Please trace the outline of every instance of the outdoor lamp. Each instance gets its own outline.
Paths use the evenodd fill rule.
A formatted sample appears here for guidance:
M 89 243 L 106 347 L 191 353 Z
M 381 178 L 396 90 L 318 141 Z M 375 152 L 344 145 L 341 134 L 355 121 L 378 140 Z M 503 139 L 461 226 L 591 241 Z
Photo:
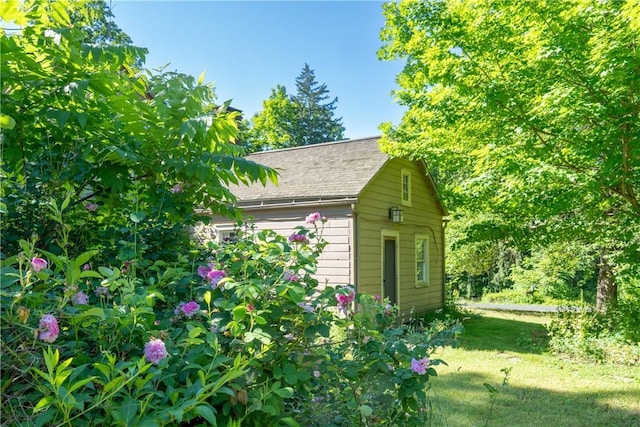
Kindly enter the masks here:
M 404 212 L 403 210 L 398 208 L 397 206 L 394 206 L 389 208 L 389 217 L 392 221 L 394 223 L 402 223 L 404 220 L 403 216 Z

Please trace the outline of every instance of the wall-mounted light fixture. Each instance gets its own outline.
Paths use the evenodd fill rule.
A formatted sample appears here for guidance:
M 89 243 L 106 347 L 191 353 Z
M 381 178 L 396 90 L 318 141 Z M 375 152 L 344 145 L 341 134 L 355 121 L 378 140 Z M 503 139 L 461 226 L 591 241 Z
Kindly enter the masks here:
M 404 211 L 396 206 L 394 206 L 389 208 L 389 219 L 391 219 L 393 223 L 402 223 L 404 220 L 404 216 L 403 218 Z

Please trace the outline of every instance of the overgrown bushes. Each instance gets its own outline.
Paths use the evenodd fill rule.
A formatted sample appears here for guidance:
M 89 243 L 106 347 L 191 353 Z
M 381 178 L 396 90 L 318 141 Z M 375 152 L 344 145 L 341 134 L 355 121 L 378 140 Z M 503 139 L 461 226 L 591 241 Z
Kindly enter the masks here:
M 325 243 L 321 236 L 322 220 L 313 220 L 288 238 L 269 231 L 247 233 L 233 243 L 210 244 L 206 251 L 176 257 L 173 263 L 158 261 L 143 272 L 130 264 L 122 267 L 93 265 L 94 250 L 72 259 L 37 249 L 37 240 L 21 242 L 22 252 L 2 262 L 2 415 L 6 425 L 294 425 L 421 425 L 429 415 L 425 399 L 430 377 L 439 361 L 430 359 L 431 349 L 456 334 L 455 324 L 430 330 L 395 324 L 396 308 L 374 296 L 356 295 L 351 287 L 321 289 L 313 277 L 318 257 Z
M 640 361 L 640 318 L 638 312 L 638 308 L 640 301 L 638 288 L 629 286 L 616 308 L 605 314 L 594 310 L 588 306 L 575 307 L 562 309 L 558 316 L 549 326 L 550 341 L 549 345 L 554 352 L 573 357 L 599 363 L 608 363 L 624 365 L 637 365 Z

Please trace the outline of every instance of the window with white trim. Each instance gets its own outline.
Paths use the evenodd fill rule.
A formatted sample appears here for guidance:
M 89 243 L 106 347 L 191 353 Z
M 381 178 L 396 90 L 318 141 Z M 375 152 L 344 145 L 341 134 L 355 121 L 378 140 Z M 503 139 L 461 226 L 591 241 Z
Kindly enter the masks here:
M 405 169 L 402 169 L 401 174 L 401 196 L 402 204 L 406 206 L 411 206 L 411 172 Z
M 416 278 L 416 287 L 421 287 L 429 285 L 430 270 L 429 267 L 429 236 L 424 234 L 415 234 Z
M 233 226 L 216 226 L 215 228 L 216 242 L 220 243 L 227 242 L 235 242 L 238 236 L 237 229 Z

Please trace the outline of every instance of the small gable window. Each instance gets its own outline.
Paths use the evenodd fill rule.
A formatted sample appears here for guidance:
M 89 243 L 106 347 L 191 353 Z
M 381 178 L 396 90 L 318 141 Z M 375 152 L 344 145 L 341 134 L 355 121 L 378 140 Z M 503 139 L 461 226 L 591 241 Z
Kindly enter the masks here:
M 411 206 L 411 172 L 402 168 L 401 175 L 401 192 L 402 204 L 406 206 Z

